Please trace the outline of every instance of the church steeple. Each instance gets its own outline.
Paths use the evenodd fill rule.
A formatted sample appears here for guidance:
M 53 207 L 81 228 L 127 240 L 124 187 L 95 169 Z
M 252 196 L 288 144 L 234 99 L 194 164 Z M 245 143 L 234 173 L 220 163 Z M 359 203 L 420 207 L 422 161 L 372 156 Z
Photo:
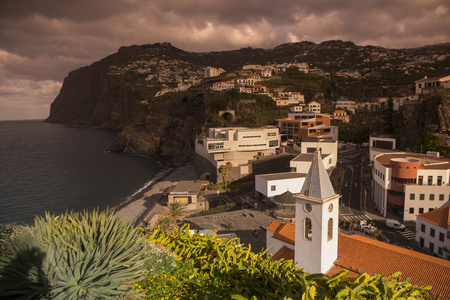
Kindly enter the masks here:
M 338 223 L 339 195 L 335 193 L 323 163 L 319 149 L 318 148 L 314 155 L 311 165 L 300 193 L 295 195 L 296 201 L 295 257 L 299 267 L 303 267 L 306 272 L 315 273 L 326 273 L 332 266 L 337 257 Z
M 319 148 L 317 148 L 315 153 L 313 159 L 311 166 L 306 177 L 302 188 L 300 194 L 301 195 L 317 199 L 318 200 L 323 200 L 330 197 L 336 195 L 330 180 L 327 172 L 323 164 Z

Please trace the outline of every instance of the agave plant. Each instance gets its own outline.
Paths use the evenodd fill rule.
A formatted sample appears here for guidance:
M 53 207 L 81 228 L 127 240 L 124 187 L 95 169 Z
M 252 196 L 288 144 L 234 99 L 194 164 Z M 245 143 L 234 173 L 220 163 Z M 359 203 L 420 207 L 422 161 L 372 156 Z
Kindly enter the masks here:
M 44 298 L 65 299 L 94 299 L 116 297 L 123 297 L 133 292 L 132 282 L 142 279 L 143 273 L 141 269 L 145 259 L 143 255 L 147 244 L 144 239 L 140 230 L 118 218 L 111 212 L 86 211 L 82 213 L 68 213 L 56 217 L 47 213 L 44 217 L 36 217 L 34 226 L 27 228 L 26 232 L 11 245 L 7 255 L 0 258 L 0 298 L 11 299 L 40 299 Z

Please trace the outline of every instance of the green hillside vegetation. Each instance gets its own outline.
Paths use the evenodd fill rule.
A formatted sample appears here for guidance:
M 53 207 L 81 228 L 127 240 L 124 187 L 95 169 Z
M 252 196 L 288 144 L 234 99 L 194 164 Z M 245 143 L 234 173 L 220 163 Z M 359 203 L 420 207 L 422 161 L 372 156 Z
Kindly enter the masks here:
M 345 271 L 333 276 L 305 273 L 290 260 L 272 261 L 265 257 L 265 252 L 253 253 L 250 246 L 245 248 L 237 239 L 221 239 L 214 235 L 203 236 L 190 232 L 187 226 L 172 231 L 157 229 L 150 235 L 116 218 L 112 212 L 69 213 L 59 216 L 47 215 L 43 218 L 37 218 L 34 226 L 26 227 L 25 232 L 11 240 L 4 237 L 14 235 L 10 227 L 0 230 L 2 241 L 10 241 L 2 250 L 0 257 L 0 299 L 101 299 L 114 297 L 133 299 L 331 299 L 441 299 L 430 294 L 431 287 L 421 287 L 413 285 L 407 280 L 401 283 L 398 279 L 400 274 L 370 276 L 362 273 L 358 278 L 349 278 Z

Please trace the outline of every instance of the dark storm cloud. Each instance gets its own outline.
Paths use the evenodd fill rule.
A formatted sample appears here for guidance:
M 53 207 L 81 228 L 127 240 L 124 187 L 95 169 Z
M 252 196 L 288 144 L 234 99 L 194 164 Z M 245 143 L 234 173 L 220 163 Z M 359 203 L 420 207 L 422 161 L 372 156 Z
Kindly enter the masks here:
M 71 70 L 87 65 L 114 52 L 122 45 L 168 42 L 184 50 L 197 51 L 231 50 L 249 46 L 253 47 L 270 48 L 282 43 L 306 40 L 317 42 L 333 39 L 349 40 L 359 45 L 370 44 L 394 48 L 413 47 L 450 41 L 450 4 L 448 0 L 369 0 L 365 1 L 357 0 L 304 0 L 300 1 L 284 0 L 232 0 L 222 1 L 200 0 L 77 0 L 0 0 L 0 102 L 0 110 L 8 103 L 16 103 L 23 92 L 23 99 L 31 99 L 33 93 L 25 90 L 35 91 L 50 103 L 63 79 Z

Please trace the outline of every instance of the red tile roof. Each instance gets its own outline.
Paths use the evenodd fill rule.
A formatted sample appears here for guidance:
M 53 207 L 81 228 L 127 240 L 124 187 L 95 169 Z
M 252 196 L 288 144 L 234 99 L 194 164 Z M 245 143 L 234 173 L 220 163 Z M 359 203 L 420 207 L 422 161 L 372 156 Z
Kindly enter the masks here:
M 421 286 L 431 285 L 433 294 L 440 293 L 444 299 L 450 299 L 450 261 L 424 254 L 357 235 L 348 235 L 340 233 L 338 244 L 338 257 L 334 264 L 335 265 L 327 274 L 332 275 L 337 273 L 343 269 L 349 270 L 349 276 L 356 276 L 362 273 L 367 273 L 371 275 L 378 274 L 391 274 L 398 271 L 402 272 L 400 280 L 404 281 L 408 278 L 411 278 L 411 283 Z
M 288 246 L 283 246 L 280 250 L 275 253 L 271 258 L 272 261 L 276 261 L 281 259 L 288 260 L 294 260 L 295 256 L 295 252 L 293 249 L 286 247 Z
M 295 245 L 295 223 L 289 223 L 291 222 L 284 223 L 276 221 L 272 221 L 266 229 L 270 230 L 274 232 L 273 238 L 277 239 L 284 242 L 288 243 L 292 245 Z M 269 229 L 269 227 L 273 228 L 277 228 L 274 230 Z M 274 224 L 274 222 L 278 223 L 279 224 Z M 281 226 L 278 225 L 281 224 Z
M 435 210 L 419 215 L 417 215 L 417 217 L 432 223 L 433 224 L 437 225 L 445 229 L 450 225 L 450 207 L 448 206 L 446 207 Z
M 326 274 L 333 275 L 344 269 L 349 271 L 348 276 L 355 277 L 362 273 L 368 273 L 369 275 L 380 274 L 388 275 L 400 271 L 402 274 L 399 280 L 403 281 L 411 277 L 411 283 L 416 285 L 423 286 L 431 285 L 433 294 L 441 294 L 444 299 L 450 299 L 450 261 L 417 252 L 361 236 L 357 235 L 348 235 L 339 233 L 338 248 L 338 257 L 333 266 Z M 295 244 L 295 223 L 285 223 L 274 221 L 266 228 L 275 232 L 273 237 L 277 239 L 293 245 Z M 284 246 L 271 258 L 275 261 L 277 257 L 286 259 L 287 255 L 295 255 L 284 248 L 290 248 Z

